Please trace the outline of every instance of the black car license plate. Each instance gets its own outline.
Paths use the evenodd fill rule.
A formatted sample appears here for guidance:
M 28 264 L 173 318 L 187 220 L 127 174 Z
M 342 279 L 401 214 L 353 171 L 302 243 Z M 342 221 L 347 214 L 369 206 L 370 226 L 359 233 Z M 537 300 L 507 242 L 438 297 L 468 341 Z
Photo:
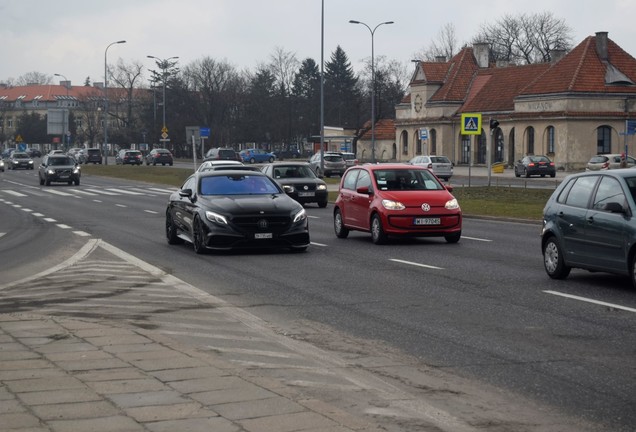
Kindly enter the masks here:
M 273 238 L 273 234 L 271 233 L 254 233 L 255 239 L 271 239 Z
M 415 218 L 414 221 L 414 225 L 439 225 L 441 222 L 440 218 Z

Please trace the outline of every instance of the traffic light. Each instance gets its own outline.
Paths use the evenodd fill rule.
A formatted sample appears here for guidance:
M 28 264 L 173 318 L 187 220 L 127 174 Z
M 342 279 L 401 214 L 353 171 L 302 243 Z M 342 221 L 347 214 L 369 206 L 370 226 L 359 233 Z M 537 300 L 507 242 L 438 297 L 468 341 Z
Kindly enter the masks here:
M 490 129 L 494 129 L 498 127 L 500 122 L 495 119 L 490 119 Z

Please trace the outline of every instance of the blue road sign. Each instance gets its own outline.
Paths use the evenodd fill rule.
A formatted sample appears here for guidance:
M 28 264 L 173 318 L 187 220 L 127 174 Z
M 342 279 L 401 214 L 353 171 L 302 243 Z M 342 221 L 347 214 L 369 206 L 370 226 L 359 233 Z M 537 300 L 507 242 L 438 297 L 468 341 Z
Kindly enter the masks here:
M 200 137 L 203 138 L 209 138 L 210 134 L 210 128 L 206 127 L 200 127 Z

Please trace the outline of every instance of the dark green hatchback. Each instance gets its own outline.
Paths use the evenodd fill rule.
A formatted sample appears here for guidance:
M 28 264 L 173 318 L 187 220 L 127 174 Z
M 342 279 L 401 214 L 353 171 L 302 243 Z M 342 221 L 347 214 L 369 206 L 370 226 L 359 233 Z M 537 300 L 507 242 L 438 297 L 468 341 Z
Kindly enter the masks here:
M 636 289 L 636 169 L 628 168 L 598 172 L 587 172 L 568 176 L 555 191 L 547 202 L 543 212 L 542 250 L 545 270 L 550 277 L 556 279 L 565 279 L 569 274 L 571 269 L 575 268 L 612 273 L 629 276 Z

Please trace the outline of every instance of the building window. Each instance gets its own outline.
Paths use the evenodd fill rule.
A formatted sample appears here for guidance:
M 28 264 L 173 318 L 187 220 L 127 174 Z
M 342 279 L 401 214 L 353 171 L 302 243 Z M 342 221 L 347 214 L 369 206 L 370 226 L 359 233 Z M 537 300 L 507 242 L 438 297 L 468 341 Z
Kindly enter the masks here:
M 422 139 L 421 141 L 419 134 L 419 130 L 415 135 L 415 154 L 420 155 L 422 152 Z
M 602 154 L 611 153 L 611 128 L 608 126 L 602 126 L 597 129 L 597 154 Z
M 430 144 L 431 142 L 430 154 L 432 155 L 436 155 L 437 153 L 436 133 L 436 129 L 431 129 L 429 134 Z
M 495 162 L 504 162 L 504 138 L 502 130 L 499 128 L 494 129 L 494 144 L 495 142 L 494 156 Z
M 486 164 L 487 142 L 487 138 L 485 133 L 482 129 L 482 134 L 475 137 L 477 141 L 477 148 L 476 163 L 481 164 Z
M 554 154 L 555 152 L 555 129 L 552 125 L 547 128 L 547 150 L 548 154 Z
M 460 135 L 461 139 L 462 146 L 461 151 L 461 163 L 468 164 L 470 163 L 470 139 L 471 135 Z
M 405 155 L 409 154 L 408 153 L 408 133 L 405 131 L 403 131 L 402 136 L 402 153 Z
M 528 127 L 526 137 L 527 135 L 527 154 L 529 155 L 533 155 L 535 151 L 534 148 L 535 141 L 534 132 L 534 128 L 532 127 Z

